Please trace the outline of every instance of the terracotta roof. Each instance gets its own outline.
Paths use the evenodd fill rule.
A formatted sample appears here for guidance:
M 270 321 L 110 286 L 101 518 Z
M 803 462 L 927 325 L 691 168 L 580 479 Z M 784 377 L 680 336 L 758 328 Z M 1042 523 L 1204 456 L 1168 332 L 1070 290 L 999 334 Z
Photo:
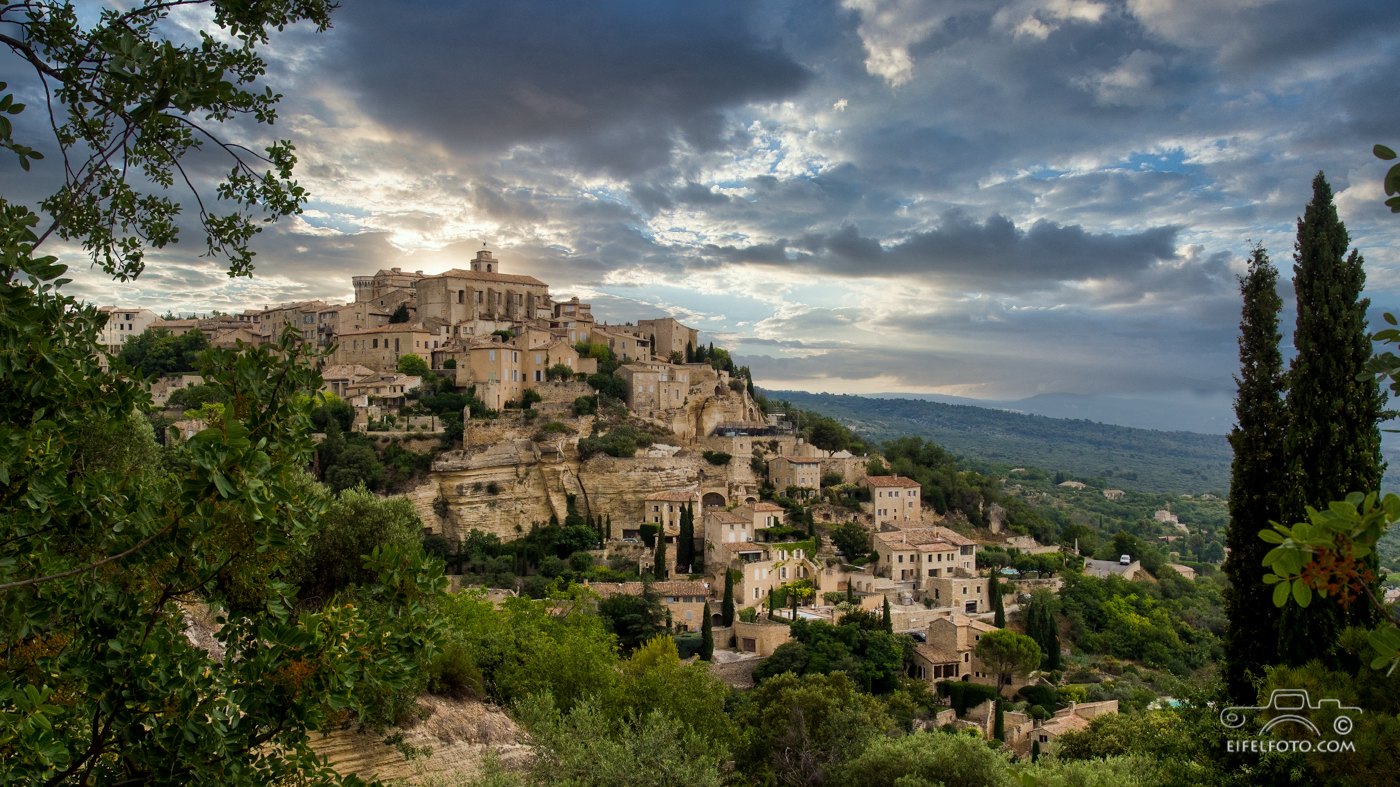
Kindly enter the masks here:
M 751 517 L 748 517 L 728 511 L 715 511 L 706 514 L 706 519 L 712 518 L 717 522 L 723 524 L 735 524 L 752 522 Z
M 431 334 L 432 332 L 420 326 L 411 326 L 406 323 L 397 323 L 366 329 L 342 331 L 339 335 L 343 336 L 373 334 L 375 333 L 406 332 L 426 333 Z
M 653 493 L 646 496 L 645 500 L 687 502 L 694 502 L 699 496 L 699 492 L 695 489 L 687 490 L 671 490 Z
M 962 627 L 967 627 L 980 632 L 987 633 L 999 630 L 995 626 L 959 613 L 955 613 L 948 618 L 955 626 Z
M 765 501 L 758 503 L 752 507 L 755 511 L 786 511 L 783 507 Z
M 710 591 L 706 582 L 677 580 L 650 583 L 653 590 L 662 597 L 690 596 L 709 597 Z M 643 582 L 629 582 L 625 583 L 594 583 L 588 587 L 604 599 L 617 594 L 640 595 L 643 591 Z
M 866 480 L 871 486 L 878 487 L 919 487 L 920 483 L 908 478 L 897 476 L 867 476 Z
M 173 320 L 157 320 L 150 326 L 153 328 L 195 327 L 199 321 L 195 319 L 175 319 Z
M 935 645 L 926 643 L 920 643 L 915 645 L 915 652 L 922 657 L 934 664 L 941 664 L 959 662 L 960 658 L 957 653 L 940 648 Z
M 891 546 L 904 545 L 916 547 L 926 544 L 933 544 L 941 541 L 959 546 L 966 546 L 975 544 L 976 542 L 945 527 L 920 527 L 876 533 L 876 538 Z
M 921 544 L 917 546 L 917 550 L 922 553 L 957 551 L 959 547 L 947 541 L 938 541 L 925 544 Z
M 529 276 L 504 274 L 458 269 L 453 269 L 431 276 L 425 276 L 424 279 L 450 278 L 461 278 L 495 282 L 547 286 L 544 282 Z
M 1048 734 L 1059 735 L 1072 731 L 1083 731 L 1090 726 L 1090 721 L 1077 715 L 1067 715 L 1046 720 L 1040 730 Z
M 373 370 L 358 364 L 341 364 L 328 367 L 322 371 L 321 375 L 323 379 L 352 379 L 370 376 L 377 373 Z

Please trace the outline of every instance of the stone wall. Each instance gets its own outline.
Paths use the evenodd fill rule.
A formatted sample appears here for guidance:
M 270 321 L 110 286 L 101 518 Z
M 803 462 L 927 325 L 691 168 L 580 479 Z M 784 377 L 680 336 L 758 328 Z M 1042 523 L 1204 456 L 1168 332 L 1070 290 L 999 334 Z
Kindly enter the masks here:
M 736 644 L 739 650 L 745 652 L 755 652 L 764 657 L 770 656 L 777 647 L 789 641 L 791 634 L 791 627 L 784 623 L 757 622 L 751 623 L 735 620 L 733 627 Z M 746 649 L 746 640 L 751 640 L 755 649 L 751 651 Z

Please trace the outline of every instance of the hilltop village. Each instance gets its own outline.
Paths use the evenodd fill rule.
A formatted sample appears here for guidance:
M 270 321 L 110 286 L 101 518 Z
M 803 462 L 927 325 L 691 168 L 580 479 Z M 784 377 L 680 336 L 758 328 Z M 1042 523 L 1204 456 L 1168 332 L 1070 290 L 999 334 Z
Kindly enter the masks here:
M 111 307 L 105 342 L 113 353 L 147 328 L 179 337 L 198 330 L 214 345 L 260 345 L 290 327 L 301 342 L 322 350 L 324 393 L 353 407 L 348 431 L 411 451 L 432 452 L 431 465 L 404 494 L 412 501 L 428 537 L 447 545 L 442 557 L 460 573 L 467 543 L 515 541 L 549 528 L 589 528 L 592 562 L 630 572 L 647 582 L 593 582 L 589 588 L 601 598 L 655 590 L 665 605 L 672 632 L 699 633 L 708 607 L 718 651 L 716 669 L 743 684 L 758 662 L 789 641 L 792 619 L 835 621 L 853 608 L 888 617 L 891 630 L 915 635 L 908 673 L 930 684 L 954 680 L 996 687 L 998 678 L 974 652 L 980 636 L 994 630 L 993 567 L 979 564 L 979 549 L 1060 555 L 1060 549 L 1005 532 L 1000 507 L 992 506 L 981 529 L 940 514 L 922 498 L 920 482 L 889 473 L 878 457 L 821 449 L 801 437 L 792 419 L 755 393 L 746 369 L 736 369 L 724 351 L 701 345 L 698 331 L 668 317 L 615 325 L 595 321 L 589 303 L 553 300 L 544 281 L 506 272 L 490 251 L 480 251 L 467 267 L 432 275 L 395 268 L 353 278 L 355 300 L 349 303 L 303 302 L 204 318 L 164 319 L 147 310 Z M 1116 712 L 1117 701 L 1069 704 L 1047 719 L 1007 713 L 1008 741 L 1024 753 L 1099 714 Z M 459 436 L 418 402 L 446 392 L 465 397 Z M 991 737 L 993 712 L 991 702 L 965 715 L 948 710 L 938 723 L 975 727 Z M 152 389 L 158 405 L 201 379 L 188 373 L 165 378 Z M 842 555 L 832 535 L 840 527 L 867 535 L 868 551 Z M 1049 572 L 1018 583 L 1022 593 L 1061 582 Z M 173 435 L 189 436 L 207 425 L 197 417 L 173 423 Z M 735 613 L 727 626 L 718 611 L 728 596 Z M 527 560 L 515 570 L 526 575 L 538 569 Z

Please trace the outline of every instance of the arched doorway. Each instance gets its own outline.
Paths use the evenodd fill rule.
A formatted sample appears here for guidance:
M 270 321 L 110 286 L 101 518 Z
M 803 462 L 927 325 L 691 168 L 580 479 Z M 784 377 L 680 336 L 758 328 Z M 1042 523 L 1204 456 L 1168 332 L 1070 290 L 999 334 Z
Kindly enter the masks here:
M 706 508 L 717 507 L 721 508 L 725 506 L 725 497 L 721 494 L 717 492 L 706 492 L 702 498 L 702 508 Z
M 746 505 L 755 505 L 758 503 L 758 499 L 753 496 L 747 496 L 744 501 Z

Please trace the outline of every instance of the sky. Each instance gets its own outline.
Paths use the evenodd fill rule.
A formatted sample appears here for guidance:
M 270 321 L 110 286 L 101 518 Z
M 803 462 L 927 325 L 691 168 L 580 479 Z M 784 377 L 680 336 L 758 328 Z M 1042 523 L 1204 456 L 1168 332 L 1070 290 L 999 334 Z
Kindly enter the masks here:
M 1400 307 L 1400 219 L 1382 205 L 1385 165 L 1369 153 L 1374 142 L 1400 146 L 1400 3 L 1344 0 L 948 0 L 713 0 L 704 3 L 538 0 L 486 3 L 344 0 L 327 33 L 294 28 L 272 40 L 266 83 L 284 95 L 275 127 L 229 129 L 250 145 L 285 137 L 298 147 L 298 180 L 314 195 L 306 212 L 259 235 L 255 277 L 230 280 L 188 229 L 185 242 L 151 255 L 146 273 L 134 284 L 117 284 L 88 269 L 80 251 L 57 249 L 79 271 L 72 291 L 89 300 L 185 312 L 227 311 L 303 299 L 351 300 L 350 277 L 393 266 L 430 273 L 461 266 L 485 243 L 504 270 L 544 279 L 557 299 L 578 295 L 610 322 L 673 315 L 750 366 L 760 387 L 837 393 L 918 392 L 1002 400 L 1055 392 L 1136 396 L 1231 391 L 1237 363 L 1238 283 L 1251 242 L 1263 243 L 1282 271 L 1289 300 L 1293 234 L 1317 171 L 1325 171 L 1366 268 L 1373 315 Z M 25 176 L 7 160 L 0 167 L 7 193 L 38 194 L 55 174 L 52 157 Z M 204 12 L 180 10 L 168 29 L 181 36 L 208 22 Z M 0 71 L 21 93 L 34 88 L 12 57 Z

